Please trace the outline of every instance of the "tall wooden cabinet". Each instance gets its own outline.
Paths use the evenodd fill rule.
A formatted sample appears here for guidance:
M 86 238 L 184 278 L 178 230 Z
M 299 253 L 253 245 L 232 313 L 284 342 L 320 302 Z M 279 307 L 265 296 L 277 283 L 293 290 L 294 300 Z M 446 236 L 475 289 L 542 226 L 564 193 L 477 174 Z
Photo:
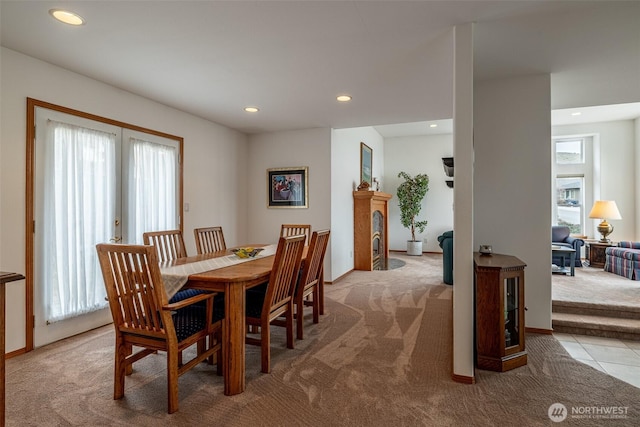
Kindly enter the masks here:
M 353 192 L 354 204 L 354 270 L 383 270 L 387 268 L 387 260 L 389 255 L 388 242 L 388 201 L 393 195 L 387 193 L 375 191 L 361 190 Z
M 475 273 L 476 313 L 476 360 L 478 368 L 502 372 L 522 366 L 527 364 L 527 353 L 525 349 L 525 342 L 524 269 L 527 265 L 516 257 L 502 254 L 484 255 L 474 253 Z

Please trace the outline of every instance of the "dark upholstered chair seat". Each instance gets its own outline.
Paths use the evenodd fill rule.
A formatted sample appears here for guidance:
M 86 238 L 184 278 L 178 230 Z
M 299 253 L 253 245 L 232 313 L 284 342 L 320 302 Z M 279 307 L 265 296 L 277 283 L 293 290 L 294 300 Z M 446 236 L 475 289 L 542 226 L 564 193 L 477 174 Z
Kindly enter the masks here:
M 265 283 L 255 286 L 246 290 L 247 293 L 255 293 L 260 294 L 264 296 L 266 293 L 268 282 L 265 282 Z
M 214 323 L 218 321 L 223 319 L 225 315 L 224 292 L 218 292 L 214 299 L 214 306 L 213 321 Z M 175 303 L 194 296 L 205 293 L 209 293 L 206 291 L 195 289 L 184 289 L 179 291 L 170 299 L 169 303 Z M 206 302 L 200 302 L 193 305 L 199 307 L 205 308 Z M 181 308 L 178 312 L 182 310 L 185 310 Z M 191 307 L 187 307 L 188 310 Z
M 170 299 L 169 303 L 173 303 L 178 302 L 191 297 L 204 293 L 208 292 L 206 291 L 195 289 L 182 289 L 184 290 L 180 290 Z
M 206 323 L 204 313 L 206 313 L 206 306 L 198 306 L 194 304 L 193 306 L 189 306 L 176 311 L 172 316 L 175 330 L 178 341 L 181 341 L 197 333 L 206 327 Z
M 264 304 L 265 293 L 261 293 L 258 291 L 251 292 L 246 292 L 246 309 L 245 307 L 247 317 L 260 318 L 262 313 L 262 309 Z

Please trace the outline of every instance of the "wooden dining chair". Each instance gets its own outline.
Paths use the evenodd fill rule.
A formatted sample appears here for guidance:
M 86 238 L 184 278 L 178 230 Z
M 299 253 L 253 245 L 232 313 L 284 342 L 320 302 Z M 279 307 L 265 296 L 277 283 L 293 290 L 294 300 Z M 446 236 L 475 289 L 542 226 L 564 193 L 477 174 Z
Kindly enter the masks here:
M 246 344 L 261 345 L 261 370 L 265 373 L 270 373 L 270 324 L 280 316 L 285 316 L 286 322 L 287 348 L 294 348 L 293 333 L 293 298 L 292 291 L 299 273 L 305 238 L 303 234 L 298 236 L 280 237 L 276 251 L 273 266 L 266 289 L 266 293 L 262 294 L 255 292 L 246 292 L 246 317 L 247 325 L 260 326 L 260 339 L 246 336 Z
M 168 397 L 168 412 L 172 413 L 178 410 L 178 377 L 202 361 L 210 359 L 215 353 L 221 361 L 222 351 L 221 343 L 206 339 L 222 329 L 222 322 L 213 323 L 213 310 L 215 293 L 200 294 L 173 304 L 169 303 L 162 279 L 155 249 L 151 246 L 140 245 L 98 244 L 96 248 L 103 276 L 115 329 L 115 352 L 114 399 L 123 398 L 125 389 L 125 375 L 130 374 L 134 363 L 148 355 L 161 351 L 166 352 Z M 197 343 L 196 356 L 183 365 L 179 365 L 179 353 Z M 141 348 L 134 353 L 133 346 Z M 205 302 L 204 307 L 196 303 Z
M 303 234 L 305 235 L 305 245 L 308 244 L 310 238 L 311 232 L 311 225 L 307 224 L 281 224 L 281 231 L 280 236 L 284 237 Z
M 164 230 L 162 231 L 147 232 L 143 233 L 143 241 L 145 245 L 151 245 L 155 247 L 157 258 L 159 263 L 163 263 L 178 258 L 188 257 L 186 248 L 181 230 Z M 185 299 L 187 299 L 199 294 L 207 293 L 207 291 L 192 289 L 181 289 L 170 299 L 169 303 L 177 303 Z M 224 294 L 220 293 L 215 301 L 215 309 L 214 313 L 216 322 L 224 317 Z M 182 365 L 182 353 L 179 351 L 179 365 Z M 219 340 L 219 336 L 210 338 L 213 340 Z M 204 307 L 204 303 L 198 303 L 197 305 Z
M 226 246 L 224 238 L 223 231 L 221 226 L 216 226 L 214 227 L 196 228 L 194 231 L 197 253 L 200 254 L 206 254 L 226 250 Z
M 156 249 L 158 262 L 163 263 L 178 258 L 187 257 L 187 253 L 186 248 L 181 230 L 165 230 L 161 231 L 147 232 L 143 233 L 143 241 L 145 245 L 153 245 Z
M 303 339 L 303 319 L 305 306 L 312 306 L 313 314 L 313 323 L 319 323 L 320 305 L 320 287 L 322 286 L 323 274 L 323 265 L 330 234 L 330 229 L 313 232 L 301 275 L 295 290 L 294 297 L 296 324 L 296 335 L 297 339 Z

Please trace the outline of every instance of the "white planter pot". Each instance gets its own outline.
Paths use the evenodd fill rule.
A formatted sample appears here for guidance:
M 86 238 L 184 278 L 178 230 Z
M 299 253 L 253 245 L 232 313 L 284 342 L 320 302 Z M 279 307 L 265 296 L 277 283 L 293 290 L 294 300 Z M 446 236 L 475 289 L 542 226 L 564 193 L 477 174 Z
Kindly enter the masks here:
M 421 256 L 422 254 L 423 241 L 407 241 L 407 254 L 410 255 L 417 256 Z

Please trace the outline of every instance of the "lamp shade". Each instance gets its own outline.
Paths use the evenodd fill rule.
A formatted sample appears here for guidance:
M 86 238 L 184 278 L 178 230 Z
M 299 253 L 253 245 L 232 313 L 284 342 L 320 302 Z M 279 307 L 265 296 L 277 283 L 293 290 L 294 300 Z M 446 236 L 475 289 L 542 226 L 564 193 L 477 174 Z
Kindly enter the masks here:
M 621 215 L 618 209 L 615 201 L 600 200 L 595 202 L 590 213 L 589 214 L 589 218 L 607 219 L 611 220 L 612 219 L 617 220 L 622 219 Z

